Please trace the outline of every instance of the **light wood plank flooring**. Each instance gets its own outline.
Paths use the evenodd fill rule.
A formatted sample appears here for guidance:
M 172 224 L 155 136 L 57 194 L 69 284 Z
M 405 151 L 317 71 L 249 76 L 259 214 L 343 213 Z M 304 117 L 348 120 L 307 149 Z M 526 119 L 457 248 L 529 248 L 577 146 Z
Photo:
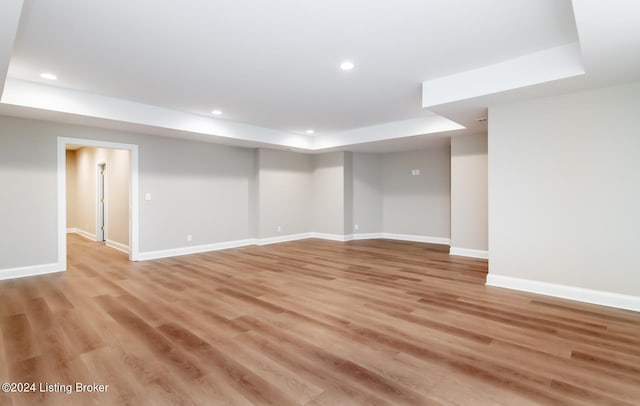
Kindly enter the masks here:
M 523 405 L 546 404 L 640 405 L 640 314 L 484 286 L 487 262 L 451 256 L 424 244 L 376 240 L 343 243 L 309 240 L 259 247 L 251 247 L 131 264 L 124 254 L 77 236 L 69 236 L 69 270 L 65 273 L 0 282 L 0 381 L 58 384 L 92 383 L 110 385 L 105 393 L 0 393 L 1 405 L 65 404 L 171 405 L 264 404 L 281 405 L 402 404 Z

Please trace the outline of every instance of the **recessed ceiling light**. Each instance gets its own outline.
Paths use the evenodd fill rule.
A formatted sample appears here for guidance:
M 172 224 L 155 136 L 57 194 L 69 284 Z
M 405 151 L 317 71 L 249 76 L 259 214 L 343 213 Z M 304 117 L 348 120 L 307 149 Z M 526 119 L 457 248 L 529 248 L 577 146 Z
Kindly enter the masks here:
M 312 129 L 308 129 L 304 132 L 309 135 L 310 135 L 314 134 L 314 130 Z
M 348 71 L 353 69 L 354 68 L 354 64 L 353 63 L 349 61 L 345 61 L 340 64 L 340 68 L 343 70 Z
M 222 111 L 220 110 L 215 109 L 211 111 L 211 114 L 216 115 L 222 115 Z
M 40 76 L 41 78 L 49 80 L 57 80 L 57 76 L 51 73 L 41 73 Z

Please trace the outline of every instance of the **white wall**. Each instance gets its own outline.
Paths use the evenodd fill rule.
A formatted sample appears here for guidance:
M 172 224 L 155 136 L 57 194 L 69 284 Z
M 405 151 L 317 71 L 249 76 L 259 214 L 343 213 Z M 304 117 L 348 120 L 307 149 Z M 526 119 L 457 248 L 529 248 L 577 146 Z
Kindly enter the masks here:
M 490 276 L 502 276 L 636 296 L 640 296 L 640 160 L 640 82 L 493 107 L 489 108 L 489 218 Z
M 451 242 L 452 252 L 465 252 L 473 254 L 470 250 L 481 251 L 474 255 L 485 255 L 488 248 L 488 199 L 487 134 L 476 134 L 474 135 L 453 135 L 451 139 Z
M 342 236 L 354 233 L 353 224 L 357 222 L 361 227 L 356 233 L 390 233 L 449 238 L 449 146 L 442 144 L 426 150 L 382 155 L 357 154 L 338 152 L 314 155 L 264 149 L 258 150 L 49 122 L 6 117 L 1 117 L 0 136 L 0 174 L 7 196 L 1 199 L 0 234 L 0 269 L 57 262 L 57 136 L 139 145 L 139 187 L 136 191 L 140 202 L 139 219 L 140 255 L 145 258 L 188 252 L 190 247 L 206 249 L 214 244 L 238 241 L 246 243 L 249 238 L 276 238 L 294 234 L 314 232 Z M 95 203 L 91 201 L 85 211 L 76 205 L 68 224 L 95 233 Z M 95 195 L 95 171 L 76 171 L 75 180 L 78 194 Z M 95 167 L 97 157 L 77 152 L 67 154 L 75 157 L 76 165 Z M 127 244 L 128 224 L 118 238 Z M 411 178 L 410 169 L 421 168 L 421 176 Z M 152 196 L 150 202 L 144 199 L 146 192 Z M 187 241 L 187 234 L 193 235 L 193 241 Z M 127 203 L 117 208 L 128 210 Z
M 442 143 L 422 150 L 385 154 L 382 156 L 383 166 L 383 228 L 385 233 L 400 234 L 432 237 L 449 239 L 450 235 L 450 145 Z M 420 176 L 412 176 L 412 169 L 420 169 Z
M 348 235 L 353 234 L 354 206 L 354 183 L 353 152 L 344 152 L 343 179 L 343 194 L 344 198 L 343 205 L 344 216 L 343 221 L 343 234 Z
M 313 170 L 313 156 L 293 152 L 265 149 L 260 149 L 258 158 L 259 164 L 258 178 L 259 197 L 258 238 L 269 238 L 310 232 L 313 224 L 312 192 Z M 281 226 L 281 231 L 277 231 L 277 226 Z
M 253 151 L 248 149 L 159 137 L 136 136 L 128 138 L 128 142 L 139 143 L 140 189 L 140 231 L 140 252 L 242 240 L 248 238 L 250 233 L 249 205 L 250 179 L 253 175 Z M 152 201 L 145 201 L 145 193 L 151 193 Z M 192 235 L 193 241 L 187 242 L 187 234 Z
M 345 173 L 344 169 L 345 161 L 345 152 L 333 152 L 314 156 L 313 186 L 312 201 L 313 211 L 312 215 L 314 232 L 343 235 L 345 231 Z
M 378 154 L 358 153 L 353 153 L 353 224 L 358 226 L 358 230 L 352 230 L 356 234 L 379 233 L 383 232 L 383 195 L 382 156 Z
M 252 170 L 252 174 L 249 179 L 249 189 L 248 193 L 249 203 L 249 238 L 259 238 L 260 226 L 259 222 L 260 216 L 260 190 L 259 186 L 260 172 L 260 149 L 254 149 L 252 152 L 253 161 Z
M 253 173 L 253 151 L 249 149 L 107 130 L 95 128 L 7 117 L 2 116 L 0 128 L 0 180 L 3 185 L 3 197 L 0 202 L 0 269 L 57 262 L 57 136 L 135 144 L 139 145 L 140 207 L 140 253 L 146 252 L 245 239 L 249 234 L 249 180 Z M 151 193 L 152 201 L 143 200 L 145 192 Z M 186 234 L 193 234 L 193 242 L 186 242 Z
M 24 127 L 33 127 L 33 124 L 26 123 L 22 120 L 16 120 L 0 116 L 0 184 L 2 188 L 2 195 L 0 199 L 0 269 L 57 263 L 57 171 L 56 138 L 48 137 L 37 131 L 26 131 Z

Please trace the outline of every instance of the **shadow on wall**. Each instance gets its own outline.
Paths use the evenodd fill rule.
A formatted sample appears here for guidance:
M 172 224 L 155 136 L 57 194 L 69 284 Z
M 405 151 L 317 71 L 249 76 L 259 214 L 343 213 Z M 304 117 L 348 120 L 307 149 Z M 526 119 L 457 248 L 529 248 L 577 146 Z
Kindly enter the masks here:
M 457 144 L 455 150 L 452 150 L 452 154 L 454 157 L 459 156 L 487 156 L 487 150 L 486 143 L 472 142 L 463 142 Z M 472 136 L 465 136 L 468 137 L 474 137 Z M 486 138 L 486 134 L 484 137 Z

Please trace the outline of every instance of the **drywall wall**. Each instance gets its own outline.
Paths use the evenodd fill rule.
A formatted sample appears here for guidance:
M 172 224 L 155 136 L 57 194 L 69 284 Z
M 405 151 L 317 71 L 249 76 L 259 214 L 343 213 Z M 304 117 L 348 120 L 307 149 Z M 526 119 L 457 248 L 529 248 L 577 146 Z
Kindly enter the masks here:
M 249 178 L 248 188 L 249 206 L 249 231 L 248 236 L 251 238 L 259 238 L 260 224 L 259 225 L 260 211 L 260 191 L 259 187 L 260 177 L 260 149 L 257 148 L 252 150 L 252 174 Z
M 353 195 L 352 199 L 353 211 L 353 226 L 357 225 L 358 229 L 353 231 L 354 234 L 359 234 L 382 233 L 383 229 L 383 189 L 382 156 L 378 154 L 360 153 L 353 153 Z
M 76 219 L 75 224 L 75 228 L 85 233 L 85 235 L 89 234 L 95 237 L 96 233 L 96 204 L 95 200 L 96 190 L 96 174 L 94 154 L 94 149 L 82 148 L 76 151 L 76 176 L 75 183 L 76 189 L 74 194 L 76 199 L 75 201 L 76 211 L 75 215 Z M 69 190 L 69 185 L 66 189 Z
M 98 149 L 96 152 L 97 162 L 107 162 L 107 241 L 117 243 L 127 247 L 129 246 L 129 207 L 130 171 L 130 151 L 126 150 L 108 149 Z M 103 154 L 104 158 L 99 157 Z
M 350 235 L 353 233 L 354 208 L 353 204 L 354 194 L 353 186 L 354 188 L 353 158 L 353 152 L 343 152 L 344 161 L 343 168 L 343 207 L 344 215 L 343 234 Z
M 114 242 L 126 248 L 129 244 L 129 195 L 130 165 L 130 154 L 128 150 L 122 150 L 87 147 L 82 147 L 75 151 L 67 151 L 67 215 L 67 228 L 76 228 L 84 232 L 95 236 L 96 230 L 97 166 L 102 163 L 106 164 L 105 186 L 106 202 L 106 238 L 109 243 Z M 69 216 L 72 207 L 74 207 L 73 220 Z M 69 170 L 75 175 L 75 179 L 71 177 Z M 75 157 L 69 162 L 70 155 Z
M 423 236 L 449 239 L 450 235 L 450 145 L 443 142 L 422 150 L 386 154 L 382 155 L 383 171 L 383 229 L 385 233 Z M 414 169 L 420 170 L 420 175 L 416 176 L 411 175 Z
M 353 233 L 353 223 L 362 223 L 360 234 L 381 232 L 445 238 L 449 237 L 449 145 L 440 145 L 424 150 L 378 156 L 340 152 L 312 155 L 265 149 L 258 150 L 72 125 L 7 117 L 2 117 L 0 148 L 2 152 L 2 176 L 12 199 L 3 199 L 2 231 L 3 255 L 0 261 L 0 269 L 57 262 L 57 232 L 57 197 L 57 136 L 137 145 L 139 153 L 139 187 L 136 191 L 140 202 L 139 217 L 140 256 L 144 258 L 206 250 L 219 243 L 252 243 L 248 238 L 271 239 L 314 232 L 341 238 Z M 91 202 L 83 209 L 76 198 L 75 216 L 69 216 L 70 225 L 95 233 L 95 203 Z M 76 193 L 94 196 L 95 191 L 95 171 L 75 171 Z M 84 152 L 74 152 L 76 167 L 86 165 L 95 168 L 98 161 L 108 161 L 108 157 L 99 158 Z M 127 242 L 128 228 L 123 220 L 120 234 L 109 231 L 109 236 Z M 421 176 L 411 177 L 412 168 L 421 168 Z M 128 204 L 122 203 L 117 210 L 128 211 Z M 36 197 L 40 203 L 22 201 Z M 74 178 L 71 170 L 67 178 Z
M 629 295 L 640 296 L 640 257 L 638 253 L 640 242 L 640 83 L 635 83 L 492 107 L 489 111 L 489 277 L 500 276 Z
M 66 179 L 67 193 L 66 197 L 67 205 L 66 215 L 67 221 L 67 229 L 74 229 L 78 227 L 77 212 L 78 214 L 77 201 L 77 173 L 76 150 L 66 150 Z
M 294 234 L 311 232 L 312 224 L 313 156 L 294 152 L 265 149 L 259 149 L 258 154 L 259 175 L 258 184 L 258 196 L 259 200 L 258 209 L 258 238 L 271 238 Z
M 2 185 L 2 196 L 0 200 L 0 270 L 4 269 L 57 263 L 57 171 L 56 138 L 44 136 L 42 131 L 33 131 L 35 124 L 23 121 L 0 116 L 0 185 Z
M 140 207 L 140 252 L 146 252 L 245 239 L 249 232 L 249 180 L 253 173 L 253 151 L 249 149 L 72 125 L 7 117 L 2 116 L 0 130 L 0 164 L 2 168 L 2 181 L 11 198 L 1 199 L 0 241 L 3 251 L 0 257 L 0 269 L 57 262 L 57 136 L 135 144 L 139 145 Z M 143 200 L 147 191 L 152 197 L 151 201 Z M 193 235 L 193 242 L 186 241 L 187 234 Z
M 194 246 L 245 239 L 249 237 L 249 198 L 250 178 L 253 173 L 253 150 L 206 143 L 193 142 L 169 138 L 144 136 L 132 138 L 128 141 L 139 143 L 141 209 L 140 224 L 140 252 L 162 249 Z M 145 199 L 147 192 L 152 196 L 150 202 Z M 192 235 L 193 241 L 187 241 L 187 235 Z
M 344 171 L 345 157 L 345 152 L 332 152 L 314 156 L 313 187 L 313 196 L 312 201 L 313 211 L 312 215 L 313 221 L 313 232 L 343 235 L 345 222 L 345 175 Z
M 458 250 L 474 250 L 487 252 L 488 248 L 488 205 L 487 134 L 476 134 L 474 135 L 453 135 L 451 139 L 451 242 L 452 252 L 464 252 Z

